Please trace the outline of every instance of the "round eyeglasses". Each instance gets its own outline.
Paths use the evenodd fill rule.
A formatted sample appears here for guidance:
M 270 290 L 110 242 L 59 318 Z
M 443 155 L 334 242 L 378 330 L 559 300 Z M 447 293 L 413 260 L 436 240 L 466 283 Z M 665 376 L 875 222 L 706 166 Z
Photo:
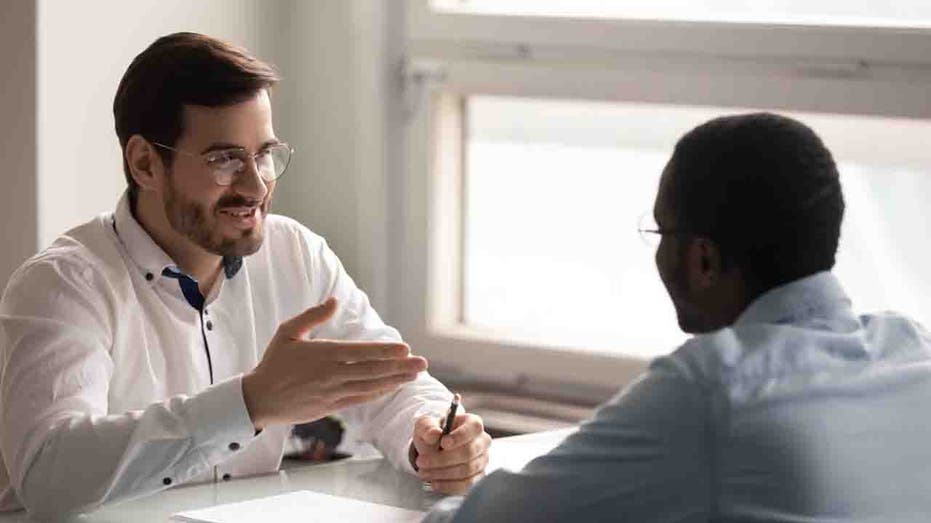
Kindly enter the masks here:
M 243 148 L 235 148 L 215 150 L 200 154 L 192 153 L 178 149 L 153 141 L 152 144 L 172 152 L 192 157 L 202 157 L 206 165 L 214 176 L 216 185 L 229 186 L 243 173 L 250 160 L 255 163 L 255 168 L 262 180 L 267 183 L 274 181 L 282 176 L 288 167 L 294 150 L 288 143 L 275 143 L 265 146 L 255 154 L 248 153 Z

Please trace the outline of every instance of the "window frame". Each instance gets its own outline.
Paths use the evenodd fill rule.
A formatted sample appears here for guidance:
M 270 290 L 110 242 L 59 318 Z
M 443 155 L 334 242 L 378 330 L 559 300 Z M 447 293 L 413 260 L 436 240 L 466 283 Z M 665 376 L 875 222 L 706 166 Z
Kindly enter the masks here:
M 478 14 L 437 11 L 430 7 L 430 0 L 407 0 L 407 25 L 409 40 L 423 42 L 457 42 L 461 47 L 476 42 L 509 46 L 516 43 L 534 47 L 607 49 L 635 53 L 655 53 L 749 58 L 755 61 L 763 59 L 819 61 L 832 66 L 887 63 L 900 64 L 927 64 L 931 51 L 931 28 L 921 27 L 819 25 L 778 23 L 597 19 Z
M 407 57 L 403 72 L 406 113 L 403 154 L 394 201 L 400 227 L 393 234 L 398 277 L 391 294 L 393 319 L 407 341 L 430 359 L 433 373 L 555 397 L 602 400 L 645 369 L 648 361 L 637 357 L 583 352 L 575 348 L 547 346 L 501 333 L 461 325 L 464 154 L 464 98 L 474 94 L 733 107 L 764 107 L 770 109 L 922 118 L 931 119 L 931 29 L 866 28 L 609 20 L 583 20 L 432 12 L 428 0 L 407 0 Z

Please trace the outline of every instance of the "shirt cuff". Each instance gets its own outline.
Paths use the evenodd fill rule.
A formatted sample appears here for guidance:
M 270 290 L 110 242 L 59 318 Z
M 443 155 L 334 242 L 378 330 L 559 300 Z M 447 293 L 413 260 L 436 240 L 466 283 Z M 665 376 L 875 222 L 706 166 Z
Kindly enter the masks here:
M 255 435 L 254 425 L 247 411 L 242 392 L 242 376 L 238 375 L 211 386 L 188 401 L 188 422 L 192 429 L 194 444 L 203 454 L 211 466 L 228 459 L 254 439 Z

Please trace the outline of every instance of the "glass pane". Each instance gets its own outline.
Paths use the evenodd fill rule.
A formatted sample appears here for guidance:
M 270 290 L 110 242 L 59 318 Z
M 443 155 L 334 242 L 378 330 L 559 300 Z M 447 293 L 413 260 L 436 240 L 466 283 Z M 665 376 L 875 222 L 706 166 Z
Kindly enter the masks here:
M 464 290 L 463 319 L 469 326 L 503 332 L 509 337 L 582 350 L 650 356 L 667 353 L 685 339 L 654 267 L 653 250 L 642 242 L 635 230 L 641 213 L 651 210 L 660 174 L 677 139 L 692 127 L 721 114 L 740 112 L 732 109 L 474 96 L 467 100 Z M 931 235 L 922 197 L 931 193 L 931 148 L 925 147 L 926 137 L 931 136 L 931 121 L 788 113 L 815 128 L 838 159 L 847 205 L 836 271 L 859 311 L 890 309 L 904 312 L 931 325 L 931 280 L 922 269 L 931 266 L 931 246 L 917 239 Z
M 931 25 L 931 3 L 926 0 L 902 0 L 891 2 L 887 0 L 769 0 L 765 1 L 751 0 L 572 0 L 432 0 L 433 9 L 450 12 L 508 15 L 655 20 L 780 23 L 820 25 L 885 26 L 922 27 Z

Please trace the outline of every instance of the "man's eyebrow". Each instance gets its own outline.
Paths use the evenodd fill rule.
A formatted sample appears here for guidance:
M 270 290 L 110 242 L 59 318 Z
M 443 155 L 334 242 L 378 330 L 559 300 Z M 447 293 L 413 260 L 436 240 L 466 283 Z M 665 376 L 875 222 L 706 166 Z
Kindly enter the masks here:
M 216 151 L 223 150 L 246 150 L 243 146 L 231 143 L 220 142 L 218 143 L 214 143 L 202 150 L 200 154 L 205 154 Z M 269 147 L 283 143 L 279 139 L 273 138 L 262 143 L 259 148 L 260 151 Z
M 200 154 L 204 154 L 215 151 L 222 150 L 228 150 L 233 149 L 244 150 L 244 147 L 236 144 L 228 143 L 214 143 L 202 150 Z
M 259 150 L 265 149 L 269 147 L 282 144 L 281 140 L 277 139 L 278 138 L 274 138 L 266 141 L 259 147 Z

